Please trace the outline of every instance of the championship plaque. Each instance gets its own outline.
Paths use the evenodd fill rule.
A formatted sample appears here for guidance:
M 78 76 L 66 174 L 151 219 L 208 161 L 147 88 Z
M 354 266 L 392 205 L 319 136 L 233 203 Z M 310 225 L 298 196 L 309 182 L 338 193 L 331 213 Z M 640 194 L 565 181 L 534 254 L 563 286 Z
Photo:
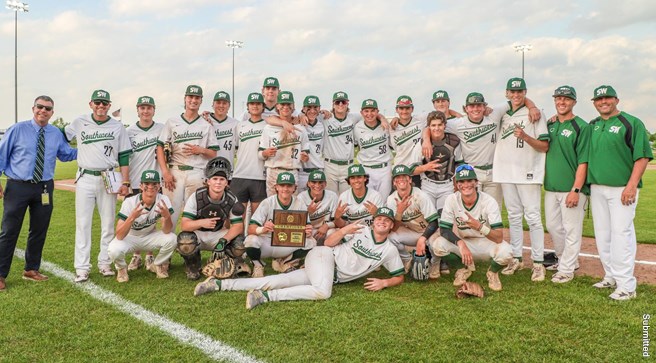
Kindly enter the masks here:
M 273 217 L 274 229 L 272 233 L 272 246 L 289 247 L 294 247 L 301 248 L 305 246 L 306 235 L 305 234 L 305 227 L 307 223 L 308 211 L 294 210 L 274 210 Z

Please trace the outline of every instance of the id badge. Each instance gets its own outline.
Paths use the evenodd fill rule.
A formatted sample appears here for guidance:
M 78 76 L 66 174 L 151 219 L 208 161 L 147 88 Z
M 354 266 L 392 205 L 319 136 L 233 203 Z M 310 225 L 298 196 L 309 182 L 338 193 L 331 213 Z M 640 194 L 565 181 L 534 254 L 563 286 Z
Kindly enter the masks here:
M 50 197 L 48 192 L 44 190 L 44 191 L 42 194 L 41 199 L 42 205 L 50 205 Z

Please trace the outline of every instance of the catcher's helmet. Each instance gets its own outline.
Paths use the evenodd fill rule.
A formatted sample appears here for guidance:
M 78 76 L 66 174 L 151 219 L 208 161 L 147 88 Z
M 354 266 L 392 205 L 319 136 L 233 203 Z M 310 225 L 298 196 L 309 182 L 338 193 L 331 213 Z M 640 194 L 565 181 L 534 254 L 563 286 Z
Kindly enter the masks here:
M 225 177 L 226 179 L 230 179 L 232 174 L 232 167 L 230 161 L 223 157 L 215 157 L 208 162 L 205 169 L 205 177 L 209 179 L 210 178 L 217 175 Z

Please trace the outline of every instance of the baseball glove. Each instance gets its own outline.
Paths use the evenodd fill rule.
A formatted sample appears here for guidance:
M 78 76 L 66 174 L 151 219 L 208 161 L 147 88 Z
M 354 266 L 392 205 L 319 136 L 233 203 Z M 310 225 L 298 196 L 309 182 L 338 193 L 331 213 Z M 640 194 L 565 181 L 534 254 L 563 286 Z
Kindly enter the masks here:
M 456 298 L 461 299 L 468 297 L 473 297 L 484 298 L 484 291 L 482 287 L 478 283 L 472 282 L 466 282 L 456 291 Z
M 208 277 L 214 277 L 218 279 L 223 279 L 232 277 L 235 272 L 236 267 L 233 259 L 227 256 L 223 253 L 215 252 L 202 270 L 202 274 Z
M 413 251 L 413 255 L 410 270 L 409 270 L 411 277 L 415 280 L 421 281 L 428 280 L 429 274 L 428 272 L 429 268 L 429 260 L 426 255 L 417 256 L 415 251 Z

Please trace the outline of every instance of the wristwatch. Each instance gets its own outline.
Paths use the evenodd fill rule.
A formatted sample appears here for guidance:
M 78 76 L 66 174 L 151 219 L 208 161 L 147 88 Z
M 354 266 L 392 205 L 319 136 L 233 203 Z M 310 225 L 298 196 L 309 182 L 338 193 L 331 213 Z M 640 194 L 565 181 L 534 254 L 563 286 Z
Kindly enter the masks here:
M 580 193 L 580 189 L 575 187 L 571 189 L 571 191 L 576 193 Z

